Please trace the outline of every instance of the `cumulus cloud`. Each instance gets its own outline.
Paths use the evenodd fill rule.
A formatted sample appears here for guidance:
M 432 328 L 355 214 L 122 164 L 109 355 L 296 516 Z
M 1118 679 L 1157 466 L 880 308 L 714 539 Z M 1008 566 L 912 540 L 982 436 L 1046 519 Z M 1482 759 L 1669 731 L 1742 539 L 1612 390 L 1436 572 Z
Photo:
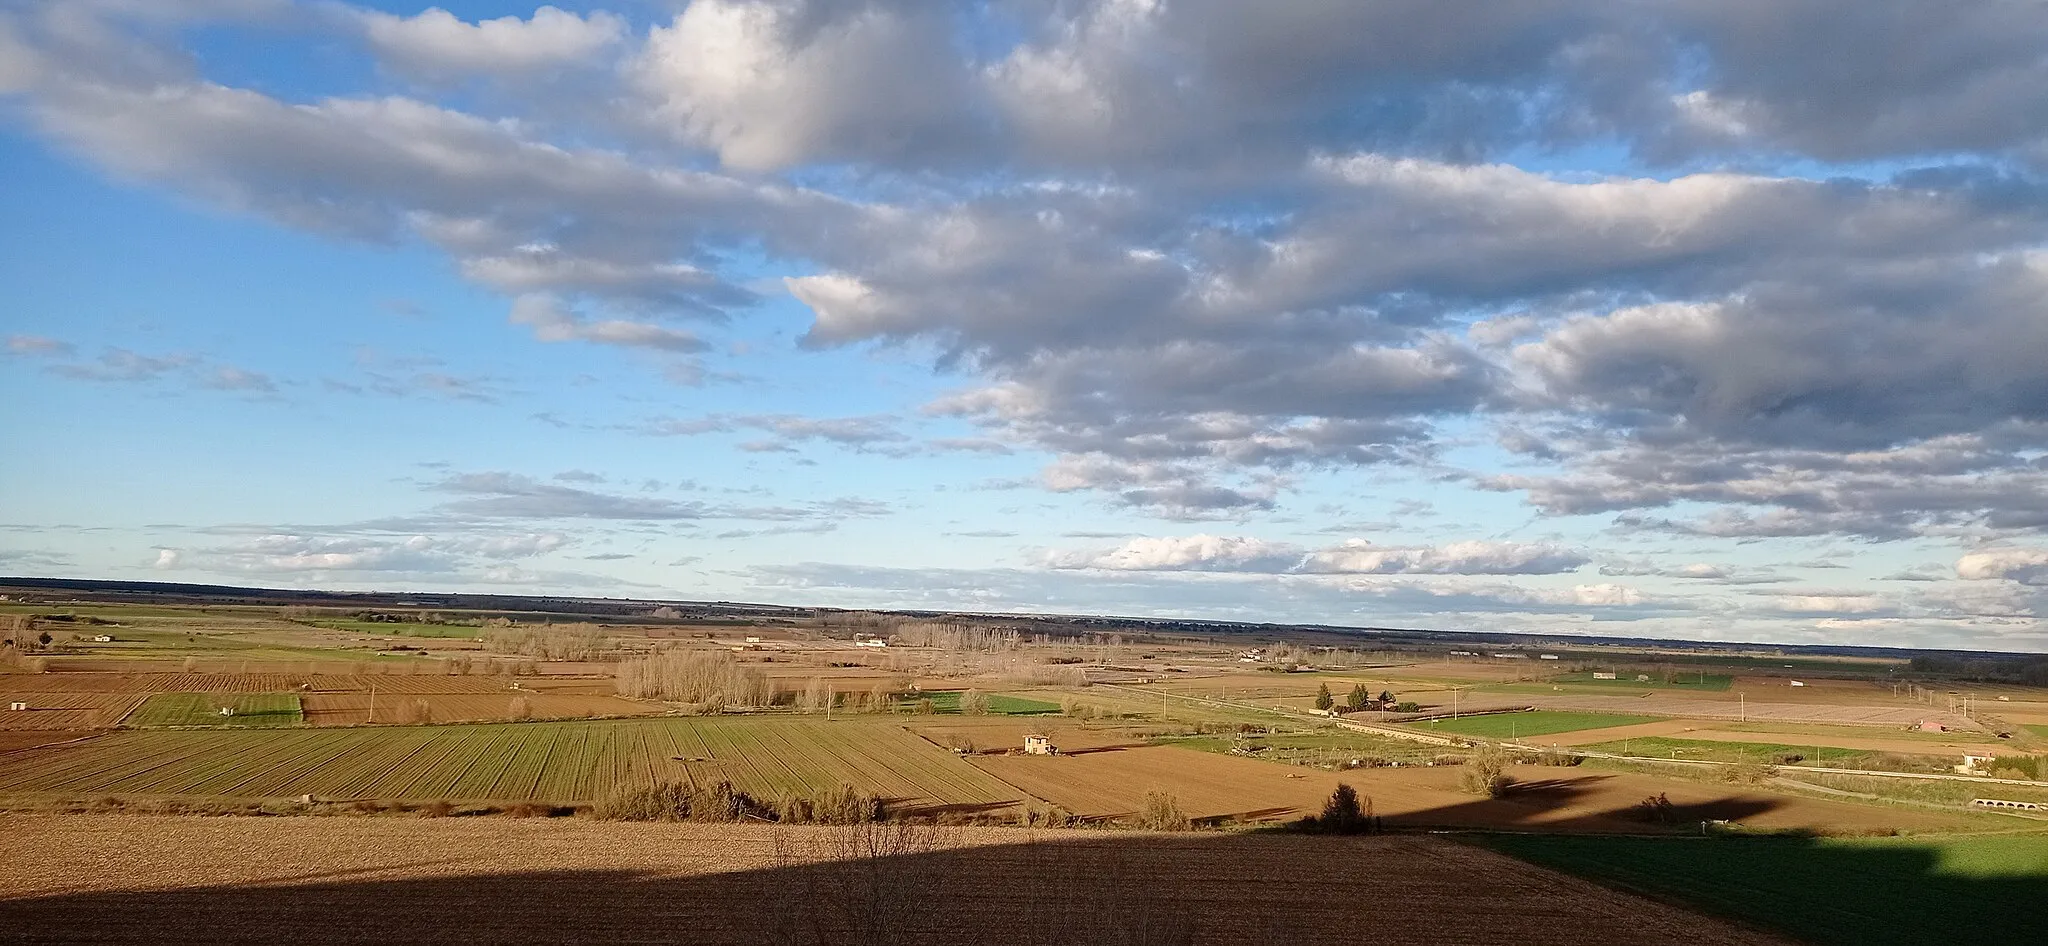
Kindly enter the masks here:
M 557 11 L 469 24 L 445 12 L 345 14 L 387 64 L 416 76 L 575 74 L 572 91 L 504 97 L 352 90 L 298 98 L 225 84 L 171 27 L 256 15 L 258 3 L 203 4 L 32 3 L 0 23 L 0 81 L 10 122 L 119 178 L 280 225 L 348 239 L 414 241 L 438 250 L 465 279 L 505 297 L 513 323 L 542 340 L 697 356 L 782 292 L 809 313 L 798 344 L 928 358 L 949 389 L 922 407 L 932 422 L 973 427 L 932 447 L 1045 458 L 1028 485 L 1167 520 L 1243 520 L 1287 510 L 1301 484 L 1369 471 L 1512 494 L 1544 517 L 1602 516 L 1626 539 L 1676 534 L 1701 547 L 1831 536 L 1968 548 L 1977 604 L 1891 603 L 1960 622 L 2026 604 L 1992 597 L 1998 575 L 2032 575 L 2016 552 L 2048 531 L 2048 184 L 2048 8 L 2015 2 L 1936 10 L 1901 0 L 1631 4 L 1542 0 L 1478 12 L 1448 3 L 1112 1 L 989 7 L 913 0 L 697 0 L 627 44 L 619 17 Z M 1587 564 L 1579 552 L 1497 542 L 1485 547 L 1303 547 L 1286 580 L 1567 571 Z M 514 479 L 450 489 L 477 514 L 685 521 L 731 511 Z M 748 449 L 775 451 L 815 442 L 906 455 L 916 447 L 897 418 L 735 414 L 661 421 L 656 432 L 749 431 Z M 175 378 L 263 394 L 268 376 L 191 357 L 113 349 L 94 357 L 17 335 L 6 349 L 64 377 L 115 382 Z M 502 397 L 486 380 L 414 367 L 341 384 L 465 397 Z M 1719 586 L 1769 578 L 1764 571 L 1694 565 L 1692 550 L 1631 573 Z M 1604 173 L 1532 170 L 1510 160 L 1598 147 Z M 663 357 L 655 368 L 689 381 L 714 376 L 694 358 Z M 1595 583 L 1542 606 L 1629 595 Z M 1821 594 L 1780 614 L 1827 613 Z
M 619 42 L 625 34 L 625 22 L 618 16 L 600 11 L 583 16 L 542 5 L 526 20 L 511 16 L 469 23 L 436 6 L 409 18 L 371 10 L 357 11 L 363 34 L 380 58 L 405 71 L 428 76 L 527 72 L 589 62 L 607 47 Z
M 2022 584 L 2048 586 L 2048 548 L 2034 547 L 2008 547 L 1978 550 L 1961 556 L 1956 565 L 1956 573 L 1959 578 L 1970 580 L 2008 579 Z
M 695 0 L 668 25 L 654 27 L 631 70 L 640 92 L 652 102 L 652 119 L 680 139 L 712 149 L 727 166 L 752 170 L 780 168 L 809 161 L 860 158 L 900 159 L 945 146 L 961 133 L 966 67 L 951 53 L 951 26 L 944 3 L 810 3 L 781 0 Z

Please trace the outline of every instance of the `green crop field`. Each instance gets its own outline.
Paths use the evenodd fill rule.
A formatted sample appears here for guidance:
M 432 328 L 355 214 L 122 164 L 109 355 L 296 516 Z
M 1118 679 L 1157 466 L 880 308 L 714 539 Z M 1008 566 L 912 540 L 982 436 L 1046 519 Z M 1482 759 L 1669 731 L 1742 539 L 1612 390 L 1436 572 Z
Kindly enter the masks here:
M 484 628 L 476 626 L 464 625 L 386 622 L 370 622 L 346 620 L 320 620 L 303 622 L 311 626 L 361 633 L 373 636 L 395 636 L 437 638 L 474 639 L 483 636 Z
M 299 696 L 291 693 L 222 693 L 171 692 L 153 694 L 123 721 L 125 725 L 141 727 L 164 726 L 201 726 L 276 727 L 301 725 L 304 720 Z M 233 715 L 220 715 L 221 707 L 233 708 Z
M 1542 835 L 1493 836 L 1480 842 L 1493 850 L 1619 888 L 1684 903 L 1751 924 L 1777 929 L 1801 940 L 1831 946 L 1946 943 L 2013 944 L 2038 942 L 2048 923 L 2048 834 L 1864 839 L 1717 838 L 1676 839 Z
M 988 705 L 991 715 L 1035 715 L 1061 712 L 1059 704 L 1026 698 L 997 694 L 987 694 Z M 930 699 L 934 711 L 940 714 L 960 714 L 961 691 L 932 691 L 898 702 L 899 711 L 914 711 L 920 700 Z
M 719 717 L 436 726 L 305 729 L 265 732 L 174 730 L 116 732 L 77 744 L 15 753 L 0 770 L 0 795 L 43 794 L 211 795 L 270 798 L 312 794 L 326 798 L 371 798 L 592 801 L 619 786 L 654 778 L 707 782 L 725 780 L 764 797 L 829 788 L 845 783 L 914 805 L 988 805 L 1019 799 L 1021 793 L 890 721 Z
M 1061 711 L 1059 704 L 1032 699 L 992 693 L 989 698 L 989 708 L 992 713 L 1007 715 L 1033 715 L 1057 713 Z
M 1659 721 L 1661 717 L 1555 711 L 1535 711 L 1494 714 L 1437 720 L 1410 724 L 1412 728 L 1492 739 L 1508 739 L 1653 722 Z
M 1590 671 L 1563 674 L 1550 679 L 1554 683 L 1606 688 L 1611 687 L 1642 689 L 1660 689 L 1722 691 L 1728 690 L 1732 684 L 1733 676 L 1716 674 L 1679 671 L 1673 673 L 1668 681 L 1661 670 L 1619 670 L 1615 680 L 1595 679 Z M 1640 681 L 1633 678 L 1639 675 L 1649 676 L 1649 681 Z
M 1833 764 L 1863 761 L 1876 754 L 1867 750 L 1783 744 L 1694 740 L 1660 737 L 1643 737 L 1603 743 L 1582 747 L 1596 751 L 1642 756 L 1689 759 L 1700 761 L 1773 763 L 1782 757 L 1797 755 L 1807 762 Z
M 2026 724 L 2022 728 L 2035 735 L 2043 737 L 2048 737 L 2048 725 L 2044 725 Z

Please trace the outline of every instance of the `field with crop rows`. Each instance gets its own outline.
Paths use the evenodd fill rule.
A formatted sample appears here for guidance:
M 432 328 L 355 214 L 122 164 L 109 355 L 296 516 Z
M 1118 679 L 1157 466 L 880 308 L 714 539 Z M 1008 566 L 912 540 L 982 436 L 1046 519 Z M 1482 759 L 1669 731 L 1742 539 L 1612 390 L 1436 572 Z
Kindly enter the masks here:
M 0 710 L 0 730 L 64 730 L 112 727 L 145 699 L 143 694 L 123 694 L 0 690 L 0 709 L 18 701 L 28 703 L 29 709 L 21 711 Z M 0 683 L 6 683 L 8 678 L 0 678 Z
M 304 720 L 299 696 L 294 693 L 158 693 L 151 696 L 123 722 L 127 725 L 141 727 L 177 726 L 227 726 L 247 728 L 264 728 L 300 725 Z M 224 715 L 219 711 L 224 707 L 232 710 L 232 715 Z
M 427 705 L 427 716 L 414 722 L 494 721 L 517 718 L 515 702 L 523 701 L 528 719 L 550 719 L 650 715 L 663 712 L 659 705 L 608 696 L 497 691 L 489 694 L 440 694 L 415 696 L 379 690 L 376 699 L 380 721 L 395 722 L 403 704 L 422 699 Z M 305 722 L 315 726 L 359 725 L 369 721 L 372 699 L 368 692 L 307 694 L 303 699 Z
M 509 687 L 502 677 L 425 674 L 359 674 L 231 673 L 175 672 L 119 673 L 56 673 L 0 677 L 0 686 L 20 679 L 19 686 L 46 692 L 156 693 L 187 692 L 251 693 L 292 691 L 323 692 L 367 691 L 374 687 L 377 692 L 412 695 L 505 693 Z
M 269 731 L 122 731 L 73 745 L 24 751 L 0 758 L 0 793 L 113 793 L 268 797 L 524 799 L 566 802 L 595 800 L 619 785 L 653 777 L 707 781 L 725 780 L 765 796 L 832 788 L 843 782 L 914 806 L 1002 804 L 1021 797 L 1015 790 L 894 724 L 875 720 L 665 719 Z

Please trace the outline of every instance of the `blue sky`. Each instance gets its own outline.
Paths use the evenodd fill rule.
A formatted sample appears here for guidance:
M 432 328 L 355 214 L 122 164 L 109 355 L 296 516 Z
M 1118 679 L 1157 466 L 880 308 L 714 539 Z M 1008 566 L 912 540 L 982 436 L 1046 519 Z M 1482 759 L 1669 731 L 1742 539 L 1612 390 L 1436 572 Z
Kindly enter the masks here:
M 0 572 L 343 589 L 454 589 L 1012 611 L 1056 611 L 1772 641 L 2047 649 L 2048 527 L 2048 135 L 2047 12 L 1989 3 L 1930 18 L 1914 6 L 1555 2 L 1484 15 L 1409 3 L 941 3 L 916 0 L 712 0 L 545 6 L 225 0 L 0 2 L 0 393 L 17 446 L 0 459 Z

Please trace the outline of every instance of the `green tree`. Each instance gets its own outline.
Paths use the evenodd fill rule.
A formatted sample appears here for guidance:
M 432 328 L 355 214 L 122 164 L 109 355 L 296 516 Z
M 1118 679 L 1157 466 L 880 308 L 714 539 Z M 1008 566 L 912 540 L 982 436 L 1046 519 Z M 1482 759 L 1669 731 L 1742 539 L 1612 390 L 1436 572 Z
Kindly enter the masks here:
M 1389 691 L 1383 690 L 1380 694 L 1378 700 L 1383 706 L 1394 703 L 1395 699 L 1394 695 Z
M 1370 691 L 1362 684 L 1358 684 L 1348 693 L 1345 702 L 1346 710 L 1355 711 L 1363 709 L 1371 699 Z
M 1316 709 L 1326 711 L 1332 708 L 1334 704 L 1334 699 L 1328 684 L 1324 683 L 1319 686 L 1314 705 Z

